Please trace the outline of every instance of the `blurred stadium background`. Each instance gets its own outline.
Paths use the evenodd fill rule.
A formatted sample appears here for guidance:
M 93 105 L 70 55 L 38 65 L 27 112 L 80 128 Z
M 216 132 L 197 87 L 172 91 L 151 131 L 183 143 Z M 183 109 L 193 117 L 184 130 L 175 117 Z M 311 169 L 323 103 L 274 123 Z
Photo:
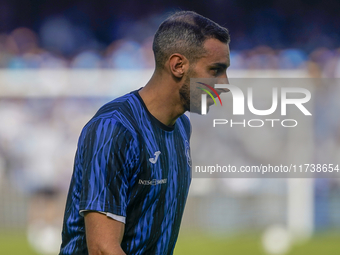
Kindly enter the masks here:
M 170 13 L 177 10 L 194 10 L 227 27 L 231 35 L 231 66 L 228 72 L 229 77 L 328 78 L 340 78 L 340 2 L 335 0 L 270 0 L 248 1 L 243 0 L 179 1 L 128 1 L 84 0 L 80 1 L 0 0 L 0 254 L 22 255 L 37 254 L 57 254 L 60 243 L 60 235 L 65 199 L 72 171 L 73 159 L 80 130 L 101 105 L 125 93 L 143 86 L 151 75 L 154 65 L 151 47 L 153 35 L 161 21 Z M 340 254 L 340 179 L 295 180 L 279 179 L 193 179 L 192 186 L 175 254 L 291 254 Z M 313 140 L 324 154 L 336 153 L 340 156 L 340 124 L 338 111 L 327 111 L 339 104 L 339 88 L 330 86 L 326 88 L 318 88 L 318 96 L 314 106 L 325 121 L 315 122 Z M 291 230 L 295 230 L 301 235 L 292 235 Z

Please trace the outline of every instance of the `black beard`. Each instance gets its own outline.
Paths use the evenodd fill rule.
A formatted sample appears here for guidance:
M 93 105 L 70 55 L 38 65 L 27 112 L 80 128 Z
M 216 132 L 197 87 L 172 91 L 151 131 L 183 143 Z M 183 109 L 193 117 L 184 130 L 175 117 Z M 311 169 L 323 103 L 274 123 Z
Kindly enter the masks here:
M 179 92 L 183 107 L 185 111 L 190 111 L 190 87 L 187 82 L 187 79 L 181 88 Z M 189 81 L 190 83 L 190 79 L 189 77 Z

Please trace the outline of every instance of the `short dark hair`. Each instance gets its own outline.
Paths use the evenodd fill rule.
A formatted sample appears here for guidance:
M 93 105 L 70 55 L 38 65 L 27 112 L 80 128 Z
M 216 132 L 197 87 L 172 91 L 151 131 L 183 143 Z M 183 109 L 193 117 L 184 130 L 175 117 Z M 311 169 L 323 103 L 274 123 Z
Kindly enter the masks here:
M 228 30 L 207 18 L 204 17 L 192 11 L 180 11 L 168 17 L 159 27 L 154 37 L 153 46 L 153 50 L 156 64 L 156 68 L 163 67 L 167 59 L 174 53 L 179 53 L 188 58 L 190 62 L 194 62 L 201 57 L 204 53 L 203 45 L 206 40 L 212 38 L 218 39 L 220 41 L 227 44 L 230 42 L 230 36 Z

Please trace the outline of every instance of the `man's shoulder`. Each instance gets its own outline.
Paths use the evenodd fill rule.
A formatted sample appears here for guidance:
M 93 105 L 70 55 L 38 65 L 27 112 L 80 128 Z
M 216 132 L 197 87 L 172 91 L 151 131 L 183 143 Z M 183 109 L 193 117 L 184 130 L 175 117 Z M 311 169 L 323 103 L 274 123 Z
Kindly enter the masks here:
M 137 107 L 138 109 L 140 103 L 138 99 L 135 94 L 136 90 L 115 99 L 109 102 L 102 106 L 86 125 L 83 130 L 89 129 L 95 125 L 97 130 L 98 126 L 105 128 L 114 126 L 119 128 L 123 131 L 128 130 L 133 133 L 134 127 L 134 123 L 136 118 L 135 113 L 133 109 Z
M 94 116 L 93 118 L 116 118 L 122 115 L 126 115 L 131 114 L 131 109 L 137 105 L 141 104 L 140 103 L 136 95 L 137 91 L 133 91 L 129 93 L 128 93 L 113 100 L 107 103 L 100 108 Z

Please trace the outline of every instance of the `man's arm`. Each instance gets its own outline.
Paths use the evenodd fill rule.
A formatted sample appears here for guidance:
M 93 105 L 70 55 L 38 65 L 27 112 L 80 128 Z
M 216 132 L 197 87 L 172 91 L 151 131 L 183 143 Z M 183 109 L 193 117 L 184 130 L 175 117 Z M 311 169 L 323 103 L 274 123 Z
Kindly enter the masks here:
M 98 212 L 89 211 L 84 213 L 86 235 L 86 239 L 89 255 L 126 255 L 121 248 L 121 240 L 122 242 L 125 226 L 125 224 L 110 218 L 103 214 Z

